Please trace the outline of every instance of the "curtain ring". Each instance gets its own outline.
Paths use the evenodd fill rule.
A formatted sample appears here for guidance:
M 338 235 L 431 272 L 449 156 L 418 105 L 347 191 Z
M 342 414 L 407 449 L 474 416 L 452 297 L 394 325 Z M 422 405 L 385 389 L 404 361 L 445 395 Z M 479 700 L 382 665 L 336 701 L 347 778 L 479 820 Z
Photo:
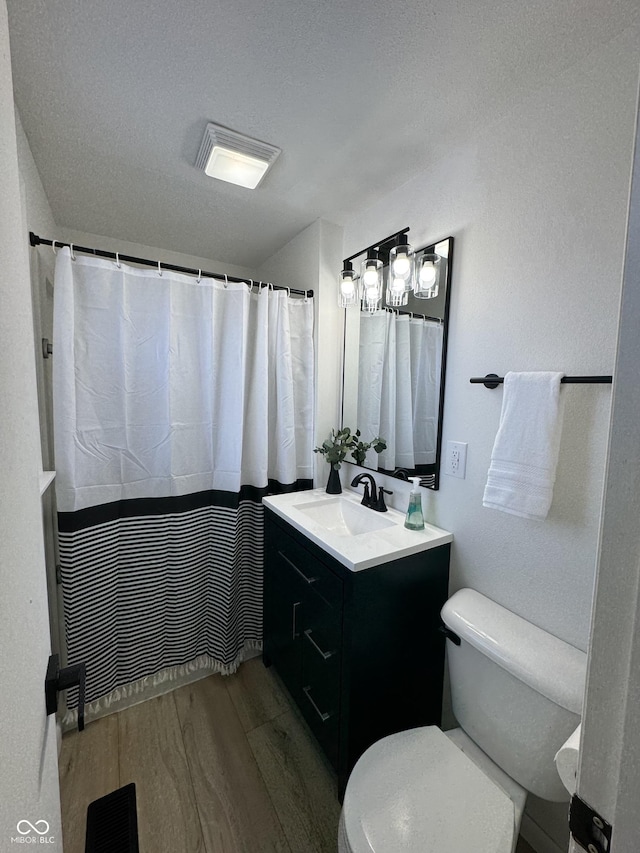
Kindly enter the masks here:
M 119 270 L 121 268 L 121 264 L 119 258 L 119 253 L 117 252 L 115 253 L 116 259 L 115 257 L 117 269 L 118 268 Z
M 160 277 L 163 275 L 163 274 L 160 261 L 158 261 L 158 273 Z
M 252 293 L 253 285 L 254 284 L 253 279 L 250 279 L 250 294 Z
M 288 286 L 286 289 L 287 291 L 287 298 L 290 298 L 291 294 L 291 290 Z
M 76 260 L 76 257 L 74 253 L 74 246 L 72 242 L 70 245 L 70 252 L 71 260 L 74 261 Z
M 52 249 L 55 257 L 56 254 L 57 256 L 56 245 L 56 240 L 52 240 Z
M 228 277 L 226 273 L 224 276 L 225 279 L 224 286 L 226 290 L 228 287 Z
M 308 301 L 308 292 L 305 288 L 304 295 L 304 302 L 307 303 Z
M 202 271 L 200 268 L 198 272 L 198 277 L 196 278 L 196 282 L 199 283 L 201 282 L 202 272 Z

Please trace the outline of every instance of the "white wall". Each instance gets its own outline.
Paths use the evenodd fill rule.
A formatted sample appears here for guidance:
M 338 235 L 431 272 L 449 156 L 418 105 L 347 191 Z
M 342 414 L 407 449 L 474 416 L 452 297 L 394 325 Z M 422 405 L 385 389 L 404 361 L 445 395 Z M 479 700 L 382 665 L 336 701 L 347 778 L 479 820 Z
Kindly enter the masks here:
M 611 398 L 611 386 L 567 386 L 565 422 L 553 504 L 546 522 L 529 521 L 482 508 L 482 495 L 500 413 L 502 390 L 490 391 L 468 382 L 471 376 L 522 370 L 559 370 L 569 375 L 613 373 L 633 140 L 640 37 L 638 29 L 630 29 L 539 90 L 533 92 L 509 114 L 489 122 L 471 138 L 446 141 L 437 159 L 419 176 L 346 223 L 344 257 L 409 224 L 412 245 L 420 246 L 452 234 L 455 238 L 451 316 L 443 439 L 469 442 L 466 480 L 442 476 L 440 492 L 424 496 L 428 519 L 454 533 L 450 588 L 473 587 L 543 628 L 582 649 L 587 649 Z M 528 811 L 566 849 L 565 812 L 532 800 Z M 396 482 L 393 503 L 403 508 L 406 487 Z
M 61 835 L 54 718 L 45 716 L 44 679 L 50 649 L 39 486 L 40 454 L 28 258 L 18 165 L 6 3 L 0 0 L 0 161 L 2 165 L 2 189 L 0 193 L 0 356 L 0 467 L 3 482 L 0 491 L 0 633 L 2 689 L 0 693 L 1 738 L 0 751 L 0 850 L 10 850 L 19 820 L 48 821 L 50 834 L 55 840 L 48 848 L 61 850 Z

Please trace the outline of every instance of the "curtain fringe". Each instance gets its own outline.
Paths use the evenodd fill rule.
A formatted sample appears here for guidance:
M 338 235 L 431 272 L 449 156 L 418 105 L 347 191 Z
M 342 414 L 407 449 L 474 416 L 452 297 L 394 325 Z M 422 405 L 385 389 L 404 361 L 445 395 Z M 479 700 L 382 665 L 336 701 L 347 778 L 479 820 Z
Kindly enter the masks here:
M 262 649 L 262 640 L 248 640 L 233 662 L 225 665 L 208 655 L 204 654 L 185 664 L 165 668 L 156 673 L 119 687 L 99 699 L 92 702 L 85 707 L 85 721 L 89 722 L 122 710 L 214 674 L 231 675 L 236 672 L 242 662 L 256 656 Z M 61 721 L 62 733 L 76 728 L 78 713 L 76 709 L 67 709 Z

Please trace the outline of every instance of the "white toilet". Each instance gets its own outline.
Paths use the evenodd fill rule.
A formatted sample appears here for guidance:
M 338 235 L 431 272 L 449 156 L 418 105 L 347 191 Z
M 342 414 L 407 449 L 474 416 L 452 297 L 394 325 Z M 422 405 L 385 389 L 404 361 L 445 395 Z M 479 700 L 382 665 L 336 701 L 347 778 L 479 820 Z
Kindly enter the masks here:
M 339 852 L 344 853 L 507 853 L 514 850 L 528 791 L 551 802 L 569 800 L 554 764 L 554 755 L 580 723 L 587 655 L 472 590 L 464 588 L 451 597 L 442 609 L 443 622 L 462 642 L 446 640 L 454 713 L 461 727 L 445 733 L 435 726 L 413 729 L 388 736 L 371 746 L 357 762 L 347 784 L 339 830 Z

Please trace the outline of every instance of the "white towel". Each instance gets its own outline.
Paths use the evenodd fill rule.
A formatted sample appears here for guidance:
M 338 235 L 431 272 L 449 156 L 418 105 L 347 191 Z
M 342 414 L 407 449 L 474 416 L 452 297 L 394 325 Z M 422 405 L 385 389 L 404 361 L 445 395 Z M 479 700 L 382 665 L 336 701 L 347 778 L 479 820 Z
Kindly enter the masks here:
M 483 501 L 484 506 L 527 518 L 546 518 L 552 499 L 562 426 L 563 397 L 560 393 L 560 381 L 563 374 L 548 372 L 530 373 L 506 373 L 504 380 L 504 392 L 500 423 L 493 450 Z

